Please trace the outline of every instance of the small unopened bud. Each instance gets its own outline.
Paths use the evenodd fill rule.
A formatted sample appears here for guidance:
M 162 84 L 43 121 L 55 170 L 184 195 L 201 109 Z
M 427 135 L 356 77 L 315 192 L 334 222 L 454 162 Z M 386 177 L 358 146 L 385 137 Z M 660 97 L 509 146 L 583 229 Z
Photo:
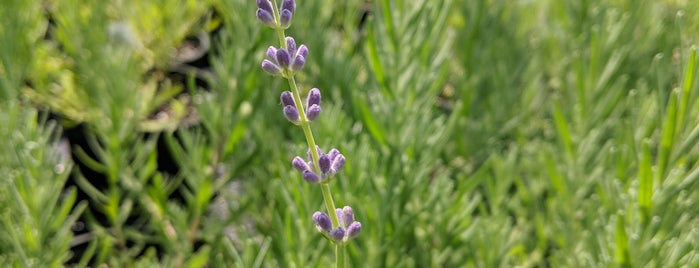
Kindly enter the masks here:
M 291 57 L 295 57 L 296 55 L 296 43 L 293 37 L 288 36 L 285 39 L 287 46 L 287 50 L 291 56 Z
M 291 59 L 289 53 L 284 49 L 278 49 L 276 52 L 276 58 L 280 66 L 284 68 L 289 66 L 291 62 Z
M 331 166 L 331 170 L 330 172 L 334 174 L 341 170 L 344 167 L 345 163 L 345 159 L 344 155 L 340 154 L 335 157 L 335 158 L 332 162 Z
M 293 60 L 290 66 L 290 68 L 294 71 L 299 71 L 304 67 L 305 63 L 305 59 L 303 56 L 299 55 L 297 55 Z
M 313 88 L 309 91 L 306 102 L 306 106 L 309 107 L 315 104 L 316 105 L 320 105 L 321 99 L 321 94 L 319 89 L 317 88 Z
M 360 222 L 354 221 L 348 226 L 347 231 L 347 237 L 349 238 L 353 238 L 358 236 L 361 231 L 361 224 Z
M 299 56 L 304 56 L 302 57 L 306 58 L 309 52 L 307 47 L 305 45 L 301 45 L 298 49 L 296 54 Z
M 341 226 L 347 227 L 354 222 L 354 216 L 352 208 L 350 206 L 346 206 L 342 208 L 342 213 L 343 215 L 341 224 L 343 225 Z
M 303 172 L 307 170 L 310 170 L 310 167 L 306 161 L 301 158 L 297 156 L 292 161 L 292 166 L 300 172 Z
M 281 7 L 280 14 L 280 23 L 281 27 L 286 28 L 290 27 L 291 19 L 292 19 L 296 4 L 294 0 L 284 0 Z
M 336 241 L 343 241 L 345 234 L 345 232 L 343 228 L 341 227 L 337 227 L 329 232 L 328 234 L 330 237 L 332 239 Z
M 270 61 L 265 59 L 263 61 L 261 66 L 264 71 L 272 75 L 278 75 L 282 73 L 282 68 L 279 66 L 275 64 Z
M 328 155 L 323 155 L 319 157 L 318 164 L 322 173 L 325 174 L 330 170 L 331 164 L 330 157 L 329 159 Z
M 319 105 L 313 105 L 307 108 L 306 115 L 309 121 L 314 121 L 319 115 L 321 111 L 321 109 Z
M 281 93 L 280 97 L 282 105 L 283 106 L 295 106 L 295 102 L 292 93 L 289 91 L 285 91 Z
M 286 118 L 290 121 L 294 123 L 295 123 L 299 122 L 300 116 L 298 111 L 294 106 L 288 105 L 283 108 L 283 112 Z
M 324 213 L 319 212 L 315 212 L 313 215 L 313 220 L 315 224 L 319 231 L 327 232 L 331 230 L 332 226 L 332 224 L 330 218 Z
M 274 13 L 272 3 L 268 0 L 257 0 L 257 4 L 258 8 L 256 15 L 258 19 L 266 25 L 271 26 L 269 27 L 274 27 L 276 23 L 274 19 L 272 14 Z
M 302 172 L 302 176 L 307 182 L 312 184 L 317 183 L 319 182 L 319 178 L 317 174 L 314 172 L 310 170 L 306 170 Z
M 264 24 L 271 27 L 274 27 L 276 24 L 275 20 L 272 14 L 262 9 L 258 9 L 256 13 L 256 17 Z

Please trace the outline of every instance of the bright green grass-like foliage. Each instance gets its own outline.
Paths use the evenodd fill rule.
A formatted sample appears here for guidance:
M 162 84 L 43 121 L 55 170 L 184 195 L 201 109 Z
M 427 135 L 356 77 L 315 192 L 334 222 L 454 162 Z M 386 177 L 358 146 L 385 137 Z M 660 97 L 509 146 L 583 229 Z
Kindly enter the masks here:
M 445 0 L 307 1 L 300 2 L 288 33 L 311 49 L 305 68 L 295 79 L 302 91 L 318 86 L 323 92 L 323 113 L 313 125 L 317 144 L 333 144 L 349 159 L 333 185 L 337 203 L 354 205 L 363 233 L 347 246 L 348 267 L 695 267 L 699 265 L 699 117 L 696 46 L 699 42 L 699 4 L 695 1 L 607 0 L 573 1 Z M 274 34 L 256 21 L 254 0 L 160 1 L 7 1 L 0 6 L 0 177 L 0 266 L 26 267 L 97 266 L 104 263 L 114 267 L 329 267 L 334 262 L 332 248 L 316 231 L 309 215 L 324 208 L 319 188 L 308 185 L 289 164 L 296 152 L 306 152 L 302 134 L 286 122 L 275 99 L 289 86 L 261 70 L 259 64 Z M 169 78 L 168 71 L 183 66 L 170 55 L 188 37 L 204 32 L 211 36 L 210 67 L 183 80 Z M 87 145 L 73 145 L 73 158 L 59 162 L 60 128 L 71 129 L 80 123 Z M 90 232 L 74 237 L 70 229 L 79 216 Z M 163 160 L 171 158 L 178 172 L 164 172 Z M 64 187 L 69 175 L 76 187 Z M 88 196 L 79 202 L 77 191 Z M 169 117 L 154 116 L 168 110 Z

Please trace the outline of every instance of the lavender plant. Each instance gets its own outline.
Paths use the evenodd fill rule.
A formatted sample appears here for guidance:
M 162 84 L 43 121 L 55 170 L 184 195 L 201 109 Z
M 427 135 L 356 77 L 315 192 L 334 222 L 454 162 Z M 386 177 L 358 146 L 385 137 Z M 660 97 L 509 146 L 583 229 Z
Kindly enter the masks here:
M 276 31 L 280 44 L 279 48 L 271 46 L 267 49 L 267 59 L 263 60 L 261 66 L 264 71 L 274 76 L 280 76 L 288 81 L 290 90 L 282 92 L 280 97 L 284 116 L 293 124 L 299 126 L 303 130 L 308 147 L 307 158 L 295 157 L 292 161 L 292 166 L 301 173 L 302 178 L 308 183 L 320 185 L 327 213 L 317 211 L 312 215 L 312 219 L 317 229 L 321 234 L 335 245 L 336 253 L 336 267 L 344 267 L 345 259 L 345 246 L 349 240 L 359 235 L 361 231 L 361 222 L 355 221 L 353 210 L 349 205 L 339 209 L 335 206 L 330 187 L 333 175 L 342 170 L 346 161 L 344 155 L 338 150 L 334 148 L 324 153 L 315 141 L 310 123 L 319 117 L 321 110 L 321 91 L 316 88 L 309 89 L 304 106 L 299 89 L 293 76 L 304 67 L 309 51 L 305 45 L 297 46 L 295 38 L 285 36 L 285 30 L 289 28 L 296 8 L 296 2 L 292 0 L 283 0 L 280 9 L 275 1 L 263 0 L 257 0 L 257 10 L 256 15 L 259 20 Z

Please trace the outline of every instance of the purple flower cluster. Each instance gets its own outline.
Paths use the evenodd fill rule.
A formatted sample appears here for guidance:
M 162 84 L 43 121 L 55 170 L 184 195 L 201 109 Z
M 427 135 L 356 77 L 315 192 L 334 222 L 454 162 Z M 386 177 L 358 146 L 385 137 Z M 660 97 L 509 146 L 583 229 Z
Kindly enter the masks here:
M 286 44 L 286 48 L 277 48 L 270 46 L 267 51 L 267 55 L 268 59 L 263 60 L 261 68 L 271 75 L 281 75 L 285 77 L 289 75 L 285 72 L 291 72 L 291 74 L 300 70 L 304 67 L 307 55 L 308 55 L 308 48 L 304 45 L 299 46 L 297 49 L 295 40 L 291 37 L 285 37 Z
M 324 182 L 328 180 L 330 176 L 332 176 L 343 168 L 345 163 L 345 157 L 337 149 L 333 148 L 326 154 L 322 153 L 319 147 L 316 147 L 319 155 L 318 165 L 321 173 L 320 176 L 313 171 L 311 167 L 312 165 L 312 159 L 310 149 L 308 152 L 308 162 L 297 155 L 292 161 L 292 166 L 300 172 L 301 172 L 303 178 L 308 182 L 312 184 L 320 182 Z
M 288 91 L 281 92 L 281 101 L 283 108 L 283 112 L 286 118 L 291 122 L 297 124 L 300 122 L 300 116 L 292 92 Z M 308 121 L 313 121 L 317 118 L 321 111 L 320 103 L 321 99 L 320 89 L 314 88 L 309 91 L 308 96 L 306 102 L 306 110 L 305 114 Z
M 257 4 L 258 8 L 256 15 L 258 19 L 266 25 L 270 27 L 275 28 L 287 29 L 290 25 L 292 17 L 296 7 L 296 4 L 294 0 L 283 0 L 281 8 L 278 13 L 276 11 L 273 6 L 272 2 L 268 0 L 257 0 Z
M 361 223 L 354 220 L 354 214 L 352 208 L 346 205 L 343 209 L 336 209 L 336 214 L 339 221 L 339 226 L 333 229 L 330 218 L 327 214 L 318 211 L 313 214 L 313 220 L 317 229 L 331 239 L 338 242 L 346 242 L 350 239 L 356 237 L 361 231 Z

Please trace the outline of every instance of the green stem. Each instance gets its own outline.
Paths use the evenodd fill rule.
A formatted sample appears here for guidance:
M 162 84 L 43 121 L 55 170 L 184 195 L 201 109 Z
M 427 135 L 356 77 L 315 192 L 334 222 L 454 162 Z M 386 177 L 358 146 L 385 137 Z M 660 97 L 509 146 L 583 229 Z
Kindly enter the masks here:
M 345 248 L 343 243 L 338 242 L 335 246 L 336 248 L 336 268 L 343 268 L 345 263 Z

